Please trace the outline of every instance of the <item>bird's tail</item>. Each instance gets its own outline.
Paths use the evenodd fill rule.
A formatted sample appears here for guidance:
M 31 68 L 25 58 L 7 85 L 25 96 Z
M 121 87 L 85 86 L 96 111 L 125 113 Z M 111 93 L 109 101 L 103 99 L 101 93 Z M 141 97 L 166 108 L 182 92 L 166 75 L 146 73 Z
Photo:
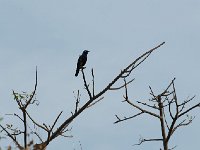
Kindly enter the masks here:
M 77 67 L 75 75 L 77 77 L 79 73 L 79 68 Z

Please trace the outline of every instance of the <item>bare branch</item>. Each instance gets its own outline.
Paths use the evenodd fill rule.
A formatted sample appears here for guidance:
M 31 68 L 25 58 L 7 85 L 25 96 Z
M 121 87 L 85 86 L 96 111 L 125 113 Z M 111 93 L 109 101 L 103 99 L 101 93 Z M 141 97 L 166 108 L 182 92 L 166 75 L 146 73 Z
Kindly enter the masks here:
M 136 115 L 129 117 L 125 117 L 122 119 L 121 119 L 116 115 L 115 115 L 118 120 L 114 122 L 114 124 L 127 120 L 134 118 L 144 113 L 145 112 L 139 112 L 141 113 L 137 113 Z
M 192 97 L 187 100 L 186 100 L 182 103 L 177 106 L 180 106 L 185 105 L 194 99 L 196 96 L 194 96 Z
M 34 90 L 30 97 L 28 101 L 24 107 L 26 109 L 29 104 L 30 104 L 32 100 L 35 95 L 37 87 L 37 66 L 36 69 L 36 75 L 35 73 L 36 77 L 35 81 L 36 79 L 35 84 Z
M 194 118 L 190 118 L 186 123 L 186 119 L 185 119 L 182 121 L 176 126 L 174 128 L 172 132 L 172 133 L 176 131 L 174 130 L 176 130 L 180 127 L 189 125 L 191 122 L 192 124 L 192 122 L 195 117 L 192 117 Z
M 168 90 L 174 82 L 176 78 L 174 78 L 168 86 L 160 95 L 163 96 L 169 96 L 165 94 L 168 93 Z
M 94 76 L 94 72 L 93 67 L 91 71 L 92 73 L 92 79 L 93 91 L 92 89 L 93 93 L 93 98 L 95 94 L 95 85 Z
M 200 103 L 197 104 L 191 107 L 185 111 L 178 115 L 178 117 L 180 117 L 186 114 L 192 110 L 197 107 L 200 107 Z
M 23 106 L 22 108 L 24 108 L 24 109 L 21 109 L 23 114 L 23 116 L 24 120 L 23 118 L 24 122 L 23 121 L 24 124 L 24 147 L 26 150 L 27 146 L 27 123 L 26 112 L 25 108 Z
M 50 131 L 51 133 L 53 129 L 61 115 L 63 111 L 61 111 L 55 120 L 51 128 L 50 127 Z
M 27 111 L 26 112 L 26 113 L 29 118 L 33 123 L 35 125 L 44 130 L 48 132 L 49 131 L 47 127 L 46 128 L 39 124 L 35 121 L 34 121 Z
M 90 99 L 92 99 L 92 95 L 89 89 L 89 87 L 86 81 L 85 75 L 83 69 L 81 69 L 82 75 L 83 75 L 84 85 L 88 93 Z
M 164 120 L 166 125 L 169 131 L 169 129 L 170 129 L 166 118 L 165 111 L 163 111 Z
M 168 101 L 168 105 L 169 103 L 168 108 L 168 109 L 171 119 L 174 120 L 174 116 L 173 116 L 171 108 L 171 104 L 174 103 L 172 101 Z
M 40 136 L 37 132 L 33 132 L 33 134 L 35 134 L 41 142 L 43 142 L 42 138 Z
M 159 108 L 157 106 L 153 105 L 149 105 L 149 104 L 138 101 L 136 102 L 139 104 L 143 104 L 141 105 L 147 106 L 151 108 L 159 110 Z
M 134 107 L 141 111 L 141 112 L 146 113 L 157 118 L 160 118 L 160 116 L 154 113 L 147 110 L 143 109 L 140 107 L 132 103 L 130 100 L 126 99 L 124 100 L 127 102 L 129 102 L 127 103 Z
M 160 121 L 161 131 L 162 135 L 163 143 L 164 150 L 167 150 L 168 149 L 168 145 L 166 143 L 166 133 L 165 128 L 164 115 L 164 111 L 163 104 L 161 100 L 162 100 L 161 97 L 161 95 L 158 95 L 158 103 L 160 115 L 159 114 L 160 118 L 159 117 Z
M 148 142 L 157 141 L 155 142 L 159 141 L 163 141 L 164 140 L 160 138 L 150 139 L 145 139 L 141 137 L 139 140 L 139 143 L 133 145 L 135 146 L 136 145 L 140 145 L 144 143 L 144 142 Z
M 122 119 L 116 115 L 117 121 L 113 122 L 116 123 L 130 119 L 140 115 L 143 113 L 146 113 L 159 119 L 161 129 L 162 137 L 163 138 L 157 139 L 148 139 L 140 138 L 140 139 L 139 143 L 134 145 L 140 145 L 145 142 L 148 141 L 162 141 L 164 150 L 169 150 L 168 145 L 168 143 L 171 137 L 176 130 L 181 127 L 189 125 L 193 121 L 194 117 L 188 117 L 188 121 L 186 118 L 177 124 L 181 117 L 185 115 L 195 108 L 200 107 L 200 103 L 197 104 L 183 111 L 186 105 L 194 99 L 194 97 L 188 99 L 179 105 L 178 100 L 176 93 L 176 90 L 174 82 L 175 78 L 172 80 L 165 90 L 162 91 L 161 94 L 155 95 L 151 87 L 149 85 L 150 91 L 150 95 L 152 95 L 152 98 L 148 100 L 153 103 L 153 105 L 145 102 L 137 101 L 137 103 L 152 109 L 159 110 L 159 114 L 153 113 L 148 110 L 141 107 L 137 105 L 130 101 L 128 95 L 128 91 L 125 78 L 124 77 L 125 87 L 125 95 L 123 96 L 125 100 L 123 100 L 135 108 L 141 111 L 141 112 L 131 117 L 125 117 Z M 168 120 L 168 116 L 167 116 L 166 109 L 168 113 L 171 121 Z M 175 148 L 174 146 L 171 150 Z
M 102 97 L 92 103 L 86 108 L 88 108 L 94 105 L 104 99 L 104 97 Z
M 109 90 L 118 90 L 126 86 L 125 85 L 124 83 L 123 85 L 122 85 L 119 87 L 110 88 Z M 131 82 L 135 80 L 136 79 L 133 79 L 129 81 L 125 84 L 127 85 L 131 83 Z
M 15 113 L 13 114 L 7 114 L 5 115 L 10 115 L 14 116 L 18 118 L 23 122 L 23 120 L 20 116 Z
M 43 149 L 54 139 L 59 136 L 66 136 L 62 134 L 68 130 L 65 130 L 70 123 L 86 109 L 94 105 L 103 99 L 103 94 L 113 88 L 111 88 L 119 79 L 124 78 L 130 75 L 133 71 L 136 68 L 150 56 L 150 54 L 164 44 L 166 42 L 164 42 L 149 50 L 136 59 L 120 72 L 108 85 L 97 94 L 95 96 L 95 90 L 94 73 L 92 68 L 92 79 L 93 77 L 92 84 L 92 89 L 93 91 L 91 92 L 87 83 L 85 75 L 83 69 L 81 69 L 81 70 L 83 76 L 84 86 L 89 96 L 89 100 L 81 107 L 79 108 L 78 109 L 79 99 L 76 101 L 76 105 L 75 112 L 68 118 L 53 132 L 53 130 L 62 112 L 58 115 L 54 122 L 52 126 L 47 126 L 47 125 L 43 123 L 43 125 L 38 124 L 29 114 L 26 109 L 29 105 L 35 102 L 34 99 L 35 94 L 36 96 L 37 84 L 38 81 L 37 76 L 37 67 L 36 70 L 35 84 L 33 92 L 27 97 L 23 97 L 23 98 L 17 96 L 25 96 L 23 95 L 17 95 L 18 93 L 13 92 L 14 98 L 23 114 L 23 118 L 19 119 L 24 122 L 24 147 L 25 149 L 28 145 L 27 140 L 28 133 L 27 132 L 27 126 L 28 128 L 27 121 L 27 115 L 34 125 L 42 129 L 47 132 L 48 136 L 48 138 L 43 142 L 41 138 L 36 132 L 31 132 L 33 133 L 40 139 L 41 143 L 37 144 L 34 145 L 34 149 Z M 10 134 L 7 135 L 10 136 L 15 140 L 15 137 Z M 132 80 L 127 83 L 126 84 L 125 82 L 126 86 L 130 83 L 134 80 Z M 121 87 L 119 88 L 123 88 L 125 85 Z M 145 110 L 144 113 L 148 113 Z M 1 128 L 4 130 L 5 129 L 7 131 L 5 128 Z
M 7 128 L 4 128 L 0 123 L 0 127 L 7 133 L 8 137 L 10 137 L 20 150 L 23 150 L 23 147 L 20 145 L 15 137 L 10 134 L 12 133 L 10 133 L 5 129 Z
M 80 101 L 80 94 L 78 89 L 78 91 L 76 99 L 76 103 L 75 112 L 76 114 L 78 110 L 78 106 Z
M 178 102 L 177 98 L 176 91 L 174 83 L 174 81 L 172 81 L 173 93 L 173 98 L 175 102 L 176 106 L 176 111 L 178 115 L 179 112 Z
M 115 82 L 116 84 L 116 81 L 120 78 L 125 74 L 126 74 L 129 69 L 136 64 L 142 59 L 143 61 L 148 57 L 145 57 L 150 55 L 148 54 L 150 54 L 154 51 L 160 47 L 164 44 L 166 43 L 164 42 L 162 42 L 162 43 L 155 47 L 149 50 L 139 57 L 134 61 L 130 64 L 115 77 L 112 82 L 109 83 L 106 88 L 105 88 L 94 97 L 98 97 L 97 98 L 99 97 L 112 87 L 112 84 L 113 86 Z M 131 71 L 133 71 L 132 69 Z

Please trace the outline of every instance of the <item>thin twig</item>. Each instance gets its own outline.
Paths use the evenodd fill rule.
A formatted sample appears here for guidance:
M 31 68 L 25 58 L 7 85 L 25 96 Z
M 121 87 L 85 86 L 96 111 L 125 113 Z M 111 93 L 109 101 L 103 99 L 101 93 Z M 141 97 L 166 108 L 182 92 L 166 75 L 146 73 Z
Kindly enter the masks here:
M 125 117 L 122 119 L 121 119 L 116 115 L 115 115 L 118 120 L 114 122 L 114 124 L 127 120 L 134 118 L 144 113 L 145 112 L 139 112 L 141 113 L 137 113 L 137 114 L 130 117 Z
M 94 76 L 94 72 L 93 67 L 91 71 L 92 73 L 92 79 L 93 91 L 92 89 L 93 93 L 93 98 L 95 94 L 95 83 Z
M 20 150 L 23 150 L 23 148 L 18 142 L 15 137 L 12 136 L 6 129 L 7 128 L 4 128 L 0 123 L 0 127 L 7 133 L 8 137 L 10 137 Z
M 122 85 L 119 87 L 113 87 L 112 89 L 112 87 L 108 90 L 118 90 L 126 86 L 125 85 L 124 83 L 123 85 Z M 127 85 L 131 83 L 131 82 L 135 80 L 136 79 L 133 79 L 129 81 L 125 84 Z
M 159 138 L 155 139 L 157 138 L 153 139 L 148 139 L 140 138 L 139 143 L 133 145 L 135 146 L 136 145 L 140 145 L 145 142 L 148 142 L 157 141 L 155 142 L 159 141 L 163 141 L 163 139 Z
M 28 101 L 24 107 L 26 109 L 29 104 L 30 104 L 32 100 L 35 95 L 37 87 L 37 67 L 36 68 L 36 72 L 35 76 L 36 76 L 35 78 L 36 82 L 35 80 L 35 85 L 34 90 L 30 97 Z
M 48 128 L 46 128 L 41 125 L 35 121 L 34 120 L 29 114 L 26 110 L 26 113 L 29 118 L 33 123 L 34 125 L 38 126 L 38 127 L 43 129 L 44 130 L 48 132 L 49 131 Z
M 104 99 L 104 97 L 102 97 L 92 103 L 86 108 L 88 108 L 94 105 Z
M 88 93 L 90 99 L 92 99 L 92 95 L 87 84 L 85 76 L 83 69 L 81 69 L 82 75 L 83 75 L 84 85 Z

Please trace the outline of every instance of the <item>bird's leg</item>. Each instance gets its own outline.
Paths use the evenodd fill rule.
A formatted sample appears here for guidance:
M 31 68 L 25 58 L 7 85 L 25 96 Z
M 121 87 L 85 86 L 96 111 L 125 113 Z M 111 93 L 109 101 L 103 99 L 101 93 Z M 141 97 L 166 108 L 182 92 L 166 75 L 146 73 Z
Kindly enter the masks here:
M 79 69 L 83 69 L 82 70 L 86 68 L 86 67 L 83 66 Z

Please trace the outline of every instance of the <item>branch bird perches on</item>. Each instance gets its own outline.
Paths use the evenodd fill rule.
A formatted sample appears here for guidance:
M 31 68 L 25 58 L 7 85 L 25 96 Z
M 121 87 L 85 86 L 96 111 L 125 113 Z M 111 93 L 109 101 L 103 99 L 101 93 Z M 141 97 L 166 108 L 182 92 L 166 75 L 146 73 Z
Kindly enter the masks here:
M 86 101 L 80 108 L 79 100 L 77 97 L 76 102 L 76 107 L 74 112 L 71 116 L 67 116 L 63 122 L 58 127 L 57 123 L 62 113 L 62 110 L 59 114 L 51 126 L 47 126 L 46 124 L 40 124 L 35 121 L 27 111 L 27 107 L 31 104 L 34 96 L 36 92 L 37 84 L 37 69 L 36 72 L 36 81 L 34 90 L 29 100 L 27 100 L 23 106 L 24 107 L 21 107 L 22 103 L 18 100 L 17 102 L 21 109 L 22 108 L 24 116 L 27 117 L 24 123 L 25 125 L 28 118 L 29 118 L 33 124 L 39 128 L 43 129 L 47 134 L 47 138 L 46 139 L 42 139 L 38 134 L 36 134 L 39 139 L 41 142 L 37 144 L 34 144 L 34 149 L 37 150 L 42 150 L 46 148 L 49 143 L 57 137 L 63 135 L 69 129 L 67 129 L 74 119 L 78 117 L 84 110 L 91 107 L 104 98 L 104 94 L 108 91 L 122 89 L 120 88 L 127 87 L 125 86 L 133 81 L 133 80 L 128 81 L 128 82 L 121 86 L 117 88 L 112 86 L 120 79 L 124 79 L 130 75 L 133 71 L 135 69 L 142 63 L 157 49 L 162 46 L 165 42 L 162 42 L 162 43 L 151 49 L 147 51 L 143 54 L 137 58 L 126 67 L 109 83 L 99 92 L 97 94 L 94 88 L 95 87 L 94 82 L 94 73 L 92 69 L 92 73 L 93 78 L 92 85 L 93 87 L 91 91 L 87 82 L 83 69 L 84 68 L 78 68 L 78 70 L 80 69 L 82 74 L 84 86 L 87 92 L 88 96 L 88 101 Z M 15 142 L 18 147 L 22 146 L 21 145 L 11 136 L 10 138 Z M 26 140 L 25 138 L 24 147 L 25 148 L 27 144 Z M 7 128 L 1 128 L 6 130 L 3 131 L 7 132 Z

